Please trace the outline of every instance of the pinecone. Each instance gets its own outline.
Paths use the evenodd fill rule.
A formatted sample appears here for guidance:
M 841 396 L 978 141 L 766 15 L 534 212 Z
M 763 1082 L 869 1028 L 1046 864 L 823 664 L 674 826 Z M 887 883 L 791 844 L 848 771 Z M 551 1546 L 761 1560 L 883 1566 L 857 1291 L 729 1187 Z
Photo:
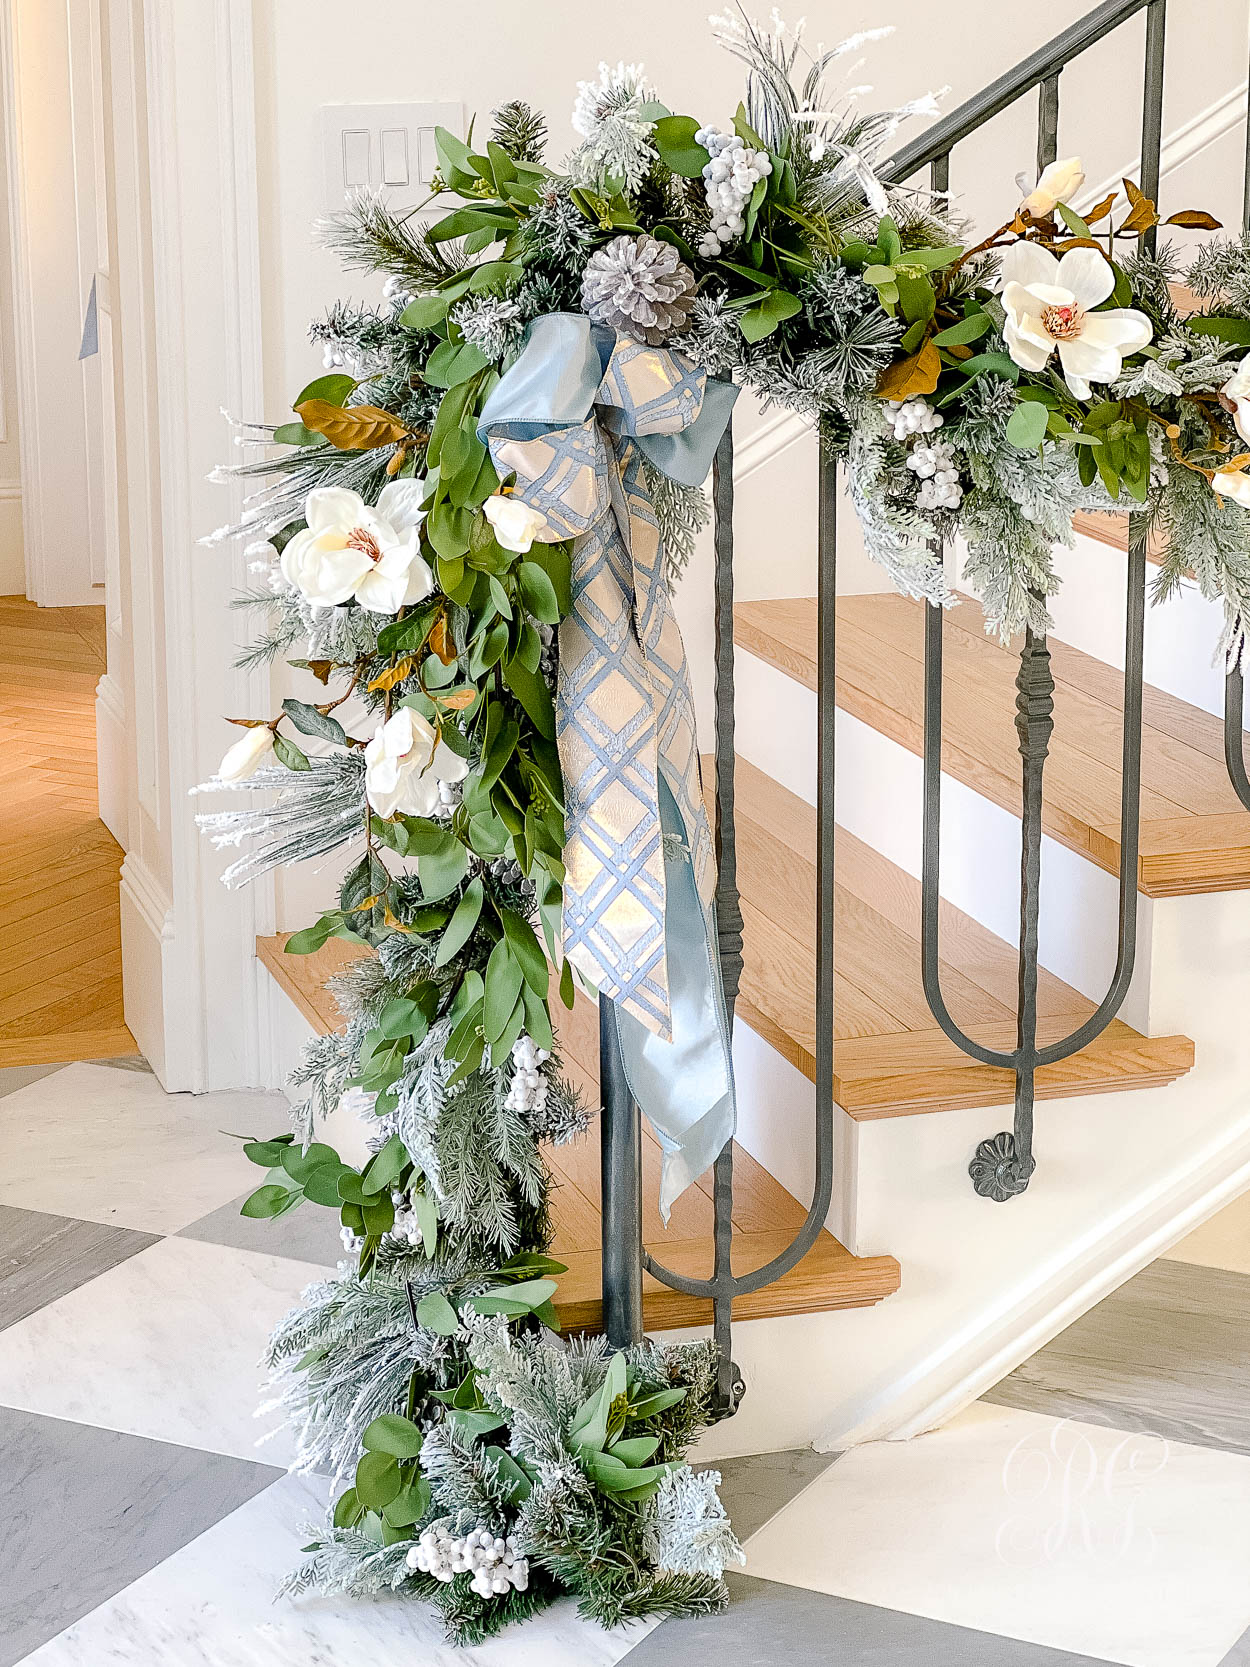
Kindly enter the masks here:
M 654 347 L 662 344 L 669 336 L 685 330 L 695 297 L 696 279 L 673 246 L 644 233 L 634 237 L 619 235 L 589 258 L 582 281 L 582 308 L 595 323 L 606 325 Z

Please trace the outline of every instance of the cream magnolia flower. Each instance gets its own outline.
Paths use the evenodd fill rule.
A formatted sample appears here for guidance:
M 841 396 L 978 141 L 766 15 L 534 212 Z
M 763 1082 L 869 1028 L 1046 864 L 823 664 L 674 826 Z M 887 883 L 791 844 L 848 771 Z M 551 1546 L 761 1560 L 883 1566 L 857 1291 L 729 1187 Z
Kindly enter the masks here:
M 1243 468 L 1226 467 L 1215 472 L 1212 481 L 1212 488 L 1221 498 L 1225 498 L 1250 511 L 1250 473 L 1244 472 Z
M 468 774 L 469 764 L 446 746 L 426 719 L 411 709 L 403 706 L 381 726 L 366 746 L 366 796 L 373 809 L 381 818 L 399 813 L 429 817 L 440 802 L 440 782 L 459 782 Z
M 262 724 L 247 728 L 239 740 L 230 747 L 223 757 L 217 773 L 221 781 L 237 781 L 250 776 L 273 749 L 274 734 L 267 725 Z
M 1020 209 L 1035 218 L 1044 218 L 1052 214 L 1059 203 L 1068 203 L 1084 182 L 1085 175 L 1080 158 L 1074 157 L 1049 164 L 1042 172 L 1033 189 L 1021 202 Z
M 407 480 L 388 483 L 371 509 L 355 491 L 334 487 L 316 489 L 308 496 L 305 513 L 307 528 L 293 536 L 281 554 L 283 576 L 313 604 L 333 607 L 355 597 L 361 606 L 376 613 L 395 614 L 403 604 L 421 601 L 433 590 L 433 574 L 417 548 L 423 488 L 417 481 Z
M 1242 360 L 1234 374 L 1222 387 L 1220 391 L 1223 400 L 1232 410 L 1235 426 L 1240 437 L 1250 445 L 1250 352 Z
M 1134 309 L 1093 310 L 1111 294 L 1115 279 L 1110 263 L 1097 251 L 1086 247 L 1071 249 L 1059 260 L 1035 242 L 1019 241 L 1007 249 L 1002 262 L 1002 301 L 1007 315 L 1004 334 L 1010 357 L 1024 370 L 1042 371 L 1057 348 L 1067 384 L 1078 400 L 1091 398 L 1090 382 L 1111 382 L 1120 373 L 1123 358 L 1147 345 L 1153 333 L 1148 316 Z
M 503 548 L 523 554 L 529 551 L 535 539 L 540 537 L 546 526 L 545 517 L 515 496 L 496 493 L 484 501 L 483 510 L 491 524 L 498 542 Z

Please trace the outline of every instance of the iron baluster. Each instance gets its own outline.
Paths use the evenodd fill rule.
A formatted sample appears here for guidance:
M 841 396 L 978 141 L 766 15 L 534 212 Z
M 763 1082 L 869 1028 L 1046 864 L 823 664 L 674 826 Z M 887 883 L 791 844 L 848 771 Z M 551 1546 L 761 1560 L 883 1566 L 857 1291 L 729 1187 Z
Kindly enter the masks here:
M 1107 990 L 1094 1012 L 1065 1038 L 1041 1046 L 1037 1041 L 1036 999 L 1040 905 L 1041 816 L 1044 763 L 1053 727 L 1053 679 L 1044 637 L 1028 633 L 1017 680 L 1017 727 L 1023 764 L 1023 790 L 1019 972 L 1020 1001 L 1016 1049 L 1007 1051 L 990 1048 L 965 1034 L 951 1015 L 942 993 L 940 967 L 940 820 L 943 612 L 932 605 L 925 612 L 924 809 L 922 864 L 922 978 L 927 1000 L 942 1030 L 963 1052 L 985 1064 L 1011 1070 L 1016 1076 L 1015 1128 L 980 1143 L 970 1169 L 977 1191 L 1001 1202 L 1025 1190 L 1033 1170 L 1032 1125 L 1036 1070 L 1079 1052 L 1108 1026 L 1127 997 L 1135 962 L 1144 655 L 1146 519 L 1135 513 L 1131 518 L 1126 611 L 1117 965 Z
M 742 967 L 743 924 L 737 881 L 735 826 L 735 747 L 733 601 L 733 436 L 729 425 L 718 447 L 713 465 L 715 658 L 715 843 L 717 862 L 716 911 L 719 955 L 730 1033 Z M 716 1413 L 730 1417 L 739 1405 L 746 1387 L 732 1359 L 732 1258 L 733 1142 L 729 1140 L 715 1162 L 713 1184 L 714 1232 L 713 1278 L 719 1290 L 713 1300 L 713 1330 L 718 1349 Z
M 813 1246 L 823 1228 L 832 1198 L 834 1160 L 833 1039 L 834 999 L 834 874 L 835 812 L 834 801 L 836 686 L 834 666 L 836 626 L 836 464 L 823 421 L 820 436 L 818 521 L 817 774 L 816 1139 L 816 1170 L 813 1197 L 807 1216 L 788 1247 L 763 1266 L 735 1277 L 727 1270 L 702 1279 L 678 1274 L 644 1251 L 644 1268 L 660 1281 L 684 1293 L 712 1299 L 737 1297 L 761 1289 L 792 1269 Z M 732 839 L 732 825 L 721 828 Z
M 1224 737 L 1226 762 L 1231 782 L 1242 805 L 1250 811 L 1250 774 L 1248 770 L 1244 734 L 1244 714 L 1245 710 L 1243 660 L 1247 653 L 1247 645 L 1244 639 L 1230 644 L 1230 665 L 1226 676 Z M 1250 234 L 1250 110 L 1248 108 L 1245 164 L 1243 179 L 1243 234 Z
M 625 1348 L 642 1338 L 642 1242 L 641 1131 L 639 1110 L 629 1090 L 620 1047 L 614 1002 L 605 997 L 599 998 L 602 1192 L 601 1203 L 603 1330 L 612 1348 Z

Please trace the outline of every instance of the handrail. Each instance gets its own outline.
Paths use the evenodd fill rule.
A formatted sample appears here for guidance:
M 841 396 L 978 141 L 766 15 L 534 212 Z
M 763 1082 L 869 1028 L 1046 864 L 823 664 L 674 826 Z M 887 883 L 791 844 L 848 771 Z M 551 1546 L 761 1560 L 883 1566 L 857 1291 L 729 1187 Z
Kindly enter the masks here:
M 1054 76 L 1072 60 L 1156 0 L 1106 0 L 947 115 L 937 121 L 888 160 L 880 172 L 887 182 L 900 183 L 923 167 L 947 155 L 951 149 L 1036 86 Z

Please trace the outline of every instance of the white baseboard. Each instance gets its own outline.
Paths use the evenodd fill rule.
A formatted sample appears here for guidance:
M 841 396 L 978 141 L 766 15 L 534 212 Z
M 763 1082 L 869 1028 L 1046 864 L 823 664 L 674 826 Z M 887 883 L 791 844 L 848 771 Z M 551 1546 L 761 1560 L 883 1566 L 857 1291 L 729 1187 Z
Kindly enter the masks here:
M 0 596 L 25 595 L 27 586 L 23 534 L 21 490 L 20 482 L 0 482 Z
M 126 1024 L 165 1090 L 176 1092 L 193 1086 L 186 1078 L 184 1062 L 176 1059 L 167 1045 L 169 1022 L 167 1008 L 178 985 L 172 964 L 174 941 L 174 921 L 172 900 L 136 852 L 130 852 L 122 863 L 120 887 L 124 1009 Z
M 116 679 L 106 672 L 97 683 L 95 708 L 96 714 L 97 787 L 100 819 L 125 852 L 130 846 L 126 787 L 128 744 L 124 695 Z

